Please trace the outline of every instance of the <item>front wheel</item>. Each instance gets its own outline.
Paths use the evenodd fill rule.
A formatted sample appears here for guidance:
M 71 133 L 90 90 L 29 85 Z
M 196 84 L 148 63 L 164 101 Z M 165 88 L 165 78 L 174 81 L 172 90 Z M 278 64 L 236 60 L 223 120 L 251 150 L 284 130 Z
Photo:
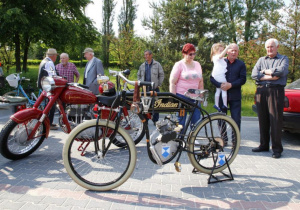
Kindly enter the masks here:
M 14 121 L 10 119 L 6 124 L 2 130 L 0 134 L 0 152 L 4 157 L 12 160 L 16 160 L 24 158 L 28 156 L 36 150 L 42 143 L 45 137 L 45 133 L 46 129 L 44 123 L 40 124 L 34 135 L 32 139 L 28 139 L 28 137 L 38 121 L 37 119 L 32 119 L 23 123 L 18 124 Z
M 200 122 L 198 126 L 194 130 L 189 140 L 189 150 L 193 153 L 188 153 L 188 156 L 192 165 L 199 171 L 203 173 L 209 174 L 212 172 L 217 154 L 219 152 L 223 151 L 228 162 L 228 165 L 232 163 L 238 153 L 241 139 L 240 138 L 240 133 L 237 125 L 232 118 L 225 115 L 217 114 L 210 116 L 211 121 L 207 118 Z M 215 169 L 214 169 L 213 173 L 217 173 L 222 171 L 227 168 L 227 164 L 220 162 L 216 161 Z
M 125 182 L 130 176 L 134 170 L 136 162 L 136 149 L 131 137 L 123 128 L 119 127 L 117 134 L 118 138 L 123 140 L 126 147 L 122 148 L 112 144 L 112 140 L 110 136 L 114 130 L 115 124 L 110 121 L 108 125 L 108 130 L 106 130 L 106 120 L 99 120 L 99 136 L 98 140 L 100 151 L 95 152 L 95 147 L 94 143 L 95 139 L 96 120 L 90 120 L 76 126 L 68 136 L 63 149 L 63 161 L 67 172 L 75 182 L 86 189 L 100 191 L 107 191 L 116 188 Z M 106 137 L 103 141 L 102 134 L 107 131 Z

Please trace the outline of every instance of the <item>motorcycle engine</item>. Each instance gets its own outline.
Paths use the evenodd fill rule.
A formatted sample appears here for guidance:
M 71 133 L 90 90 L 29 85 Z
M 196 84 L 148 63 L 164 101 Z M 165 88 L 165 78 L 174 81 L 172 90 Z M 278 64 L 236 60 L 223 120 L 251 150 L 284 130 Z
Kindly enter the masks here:
M 79 124 L 83 122 L 83 120 L 89 120 L 94 118 L 93 115 L 90 105 L 77 104 L 73 104 L 71 105 L 67 105 L 65 109 L 66 114 L 67 114 L 71 129 L 73 129 Z M 67 130 L 65 125 L 62 120 L 62 114 L 61 116 L 60 114 L 59 121 L 60 126 L 65 133 L 67 133 Z
M 151 143 L 155 149 L 150 152 L 155 152 L 154 157 L 158 156 L 161 161 L 164 162 L 168 160 L 173 157 L 173 156 L 176 152 L 178 150 L 179 142 L 175 141 L 176 138 L 182 127 L 179 127 L 182 125 L 176 126 L 175 120 L 170 120 L 170 116 L 166 116 L 165 119 L 157 121 L 156 126 L 156 130 L 151 134 L 150 139 Z

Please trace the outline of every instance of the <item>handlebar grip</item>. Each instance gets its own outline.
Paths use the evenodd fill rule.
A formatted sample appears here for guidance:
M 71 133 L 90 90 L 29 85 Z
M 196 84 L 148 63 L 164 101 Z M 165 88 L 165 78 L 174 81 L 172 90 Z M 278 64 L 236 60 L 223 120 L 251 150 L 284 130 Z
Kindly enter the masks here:
M 139 84 L 141 86 L 152 86 L 153 87 L 154 86 L 154 82 L 140 81 Z

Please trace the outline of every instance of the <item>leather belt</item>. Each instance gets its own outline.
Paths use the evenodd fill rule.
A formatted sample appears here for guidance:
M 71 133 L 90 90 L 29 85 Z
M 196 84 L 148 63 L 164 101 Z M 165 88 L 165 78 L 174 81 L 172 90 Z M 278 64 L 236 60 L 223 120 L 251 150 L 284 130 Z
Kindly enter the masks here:
M 261 88 L 264 87 L 271 88 L 284 87 L 283 85 L 275 84 L 271 84 L 267 83 L 269 84 L 260 85 L 260 84 L 256 86 Z

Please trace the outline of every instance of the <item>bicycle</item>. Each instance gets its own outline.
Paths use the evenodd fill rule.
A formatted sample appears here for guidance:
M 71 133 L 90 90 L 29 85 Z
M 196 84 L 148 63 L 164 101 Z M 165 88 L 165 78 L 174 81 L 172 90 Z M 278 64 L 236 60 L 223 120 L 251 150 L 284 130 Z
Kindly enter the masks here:
M 28 90 L 30 93 L 30 95 L 27 94 L 22 85 L 22 81 L 30 81 L 30 79 L 24 77 L 20 77 L 20 74 L 18 73 L 14 73 L 16 74 L 11 74 L 6 77 L 6 79 L 11 87 L 15 88 L 15 90 L 8 92 L 3 95 L 4 97 L 11 96 L 22 96 L 26 98 L 27 100 L 27 107 L 32 107 L 36 101 L 39 95 L 41 94 L 42 90 L 40 89 L 37 97 L 35 94 L 33 88 L 29 86 Z M 45 103 L 44 101 L 41 105 L 41 107 L 45 107 Z
M 187 152 L 190 162 L 196 171 L 212 175 L 216 173 L 221 172 L 231 164 L 235 158 L 238 152 L 240 144 L 240 135 L 239 130 L 235 122 L 229 117 L 224 114 L 218 113 L 210 114 L 201 107 L 199 103 L 207 100 L 208 90 L 189 89 L 185 95 L 194 99 L 198 102 L 192 103 L 171 93 L 144 92 L 140 98 L 140 86 L 153 86 L 153 83 L 137 81 L 129 81 L 121 72 L 109 71 L 116 76 L 117 85 L 122 78 L 129 84 L 134 85 L 135 89 L 134 93 L 126 93 L 125 88 L 119 89 L 117 96 L 113 97 L 98 96 L 98 100 L 107 105 L 112 107 L 111 111 L 119 113 L 115 122 L 97 119 L 84 122 L 76 127 L 69 135 L 64 145 L 63 152 L 63 161 L 67 172 L 72 179 L 78 184 L 86 189 L 100 191 L 106 191 L 114 189 L 124 183 L 131 175 L 134 171 L 137 157 L 137 151 L 132 139 L 120 125 L 120 120 L 122 112 L 122 108 L 128 99 L 132 101 L 131 110 L 137 113 L 144 123 L 147 145 L 147 150 L 149 158 L 153 163 L 161 166 L 170 162 L 176 158 L 175 165 L 176 171 L 181 172 L 180 158 L 182 151 Z M 193 113 L 196 108 L 201 111 L 202 119 L 192 127 L 189 133 L 187 134 L 191 120 L 192 114 L 189 116 L 185 127 L 180 126 L 177 120 L 168 116 L 156 123 L 156 130 L 150 135 L 149 129 L 145 115 L 152 111 L 178 113 L 189 111 Z M 126 146 L 125 148 L 120 148 L 114 145 L 114 138 L 122 139 Z M 89 147 L 86 147 L 84 153 L 78 150 L 78 146 L 83 142 L 90 142 Z M 226 164 L 215 161 L 221 151 L 224 156 Z

